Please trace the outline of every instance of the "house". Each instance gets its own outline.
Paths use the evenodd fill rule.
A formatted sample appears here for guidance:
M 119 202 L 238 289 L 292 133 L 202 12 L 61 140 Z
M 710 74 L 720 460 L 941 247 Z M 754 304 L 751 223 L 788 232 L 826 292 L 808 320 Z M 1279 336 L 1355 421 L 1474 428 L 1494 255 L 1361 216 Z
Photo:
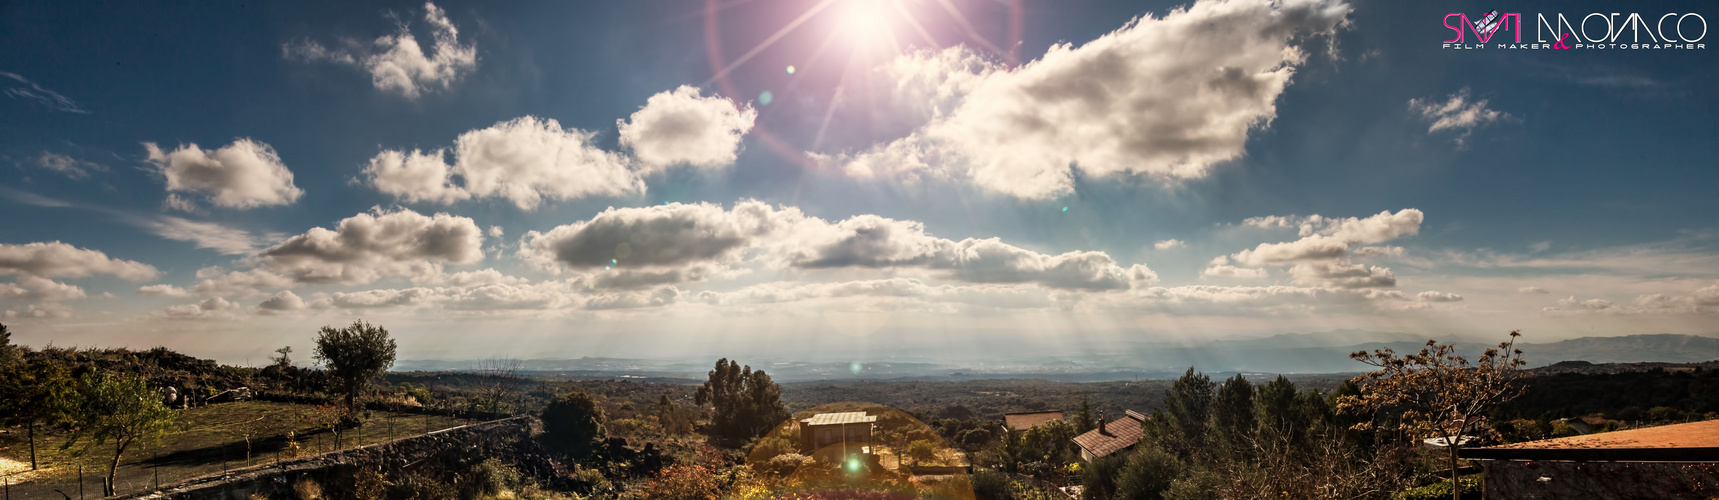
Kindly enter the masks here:
M 1485 461 L 1485 497 L 1490 498 L 1711 498 L 1711 492 L 1719 489 L 1719 419 L 1700 422 L 1600 433 L 1480 448 L 1458 449 L 1459 458 Z
M 1062 411 L 1040 411 L 1038 412 L 1025 412 L 1005 413 L 1004 418 L 1004 424 L 1008 431 L 1023 432 L 1033 427 L 1052 422 L 1064 420 Z
M 873 433 L 878 417 L 870 415 L 863 411 L 852 412 L 821 413 L 799 421 L 800 425 L 801 446 L 803 454 L 810 455 L 819 450 L 835 447 L 844 456 L 856 453 L 870 453 L 869 447 L 873 439 Z
M 1073 438 L 1074 443 L 1080 447 L 1082 460 L 1088 462 L 1128 449 L 1135 445 L 1144 435 L 1143 424 L 1147 417 L 1133 410 L 1127 410 L 1124 417 L 1107 423 L 1102 413 L 1099 415 L 1097 428 Z

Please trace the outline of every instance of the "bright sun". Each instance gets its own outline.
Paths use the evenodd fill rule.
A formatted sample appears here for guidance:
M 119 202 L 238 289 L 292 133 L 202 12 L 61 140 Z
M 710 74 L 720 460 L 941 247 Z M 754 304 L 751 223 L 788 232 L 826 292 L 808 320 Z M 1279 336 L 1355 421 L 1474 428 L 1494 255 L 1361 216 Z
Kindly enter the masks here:
M 890 22 L 890 2 L 886 0 L 849 0 L 840 13 L 840 29 L 845 37 L 858 46 L 869 46 L 889 41 L 892 36 Z

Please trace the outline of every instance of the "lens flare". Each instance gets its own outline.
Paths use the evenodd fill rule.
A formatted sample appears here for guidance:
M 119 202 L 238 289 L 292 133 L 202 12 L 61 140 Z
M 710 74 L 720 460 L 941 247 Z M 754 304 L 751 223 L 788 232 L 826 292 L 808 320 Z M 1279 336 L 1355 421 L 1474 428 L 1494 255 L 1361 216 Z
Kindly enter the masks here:
M 796 70 L 796 66 L 790 65 L 786 67 L 786 73 L 790 75 L 791 75 L 795 74 Z
M 773 101 L 773 96 L 772 92 L 768 91 L 764 91 L 758 96 L 758 101 L 761 105 L 766 106 L 770 105 Z

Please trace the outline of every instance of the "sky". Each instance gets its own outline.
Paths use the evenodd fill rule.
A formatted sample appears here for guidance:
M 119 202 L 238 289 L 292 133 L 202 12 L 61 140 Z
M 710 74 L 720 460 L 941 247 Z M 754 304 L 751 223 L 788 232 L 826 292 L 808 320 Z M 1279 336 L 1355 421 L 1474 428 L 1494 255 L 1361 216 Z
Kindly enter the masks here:
M 1346 329 L 1499 340 L 1518 328 L 1528 341 L 1650 333 L 1716 334 L 1719 315 L 1719 63 L 1706 24 L 1719 15 L 1710 2 L 1386 2 L 1380 1 L 654 0 L 633 2 L 257 2 L 196 5 L 14 1 L 0 13 L 0 318 L 23 345 L 168 347 L 234 364 L 258 364 L 283 344 L 307 353 L 317 328 L 365 320 L 390 329 L 405 360 L 575 357 L 974 360 L 1106 353 L 1132 346 Z M 1476 29 L 1495 8 L 1503 22 Z

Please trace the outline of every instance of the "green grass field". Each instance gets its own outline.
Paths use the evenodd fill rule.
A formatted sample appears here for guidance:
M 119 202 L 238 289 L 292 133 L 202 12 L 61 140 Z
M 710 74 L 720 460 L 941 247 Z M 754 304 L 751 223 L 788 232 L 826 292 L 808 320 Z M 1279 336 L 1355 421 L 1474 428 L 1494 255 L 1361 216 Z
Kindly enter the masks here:
M 172 430 L 159 439 L 136 444 L 124 455 L 115 481 L 121 495 L 154 489 L 156 483 L 166 485 L 186 479 L 281 459 L 335 450 L 335 436 L 316 424 L 315 406 L 268 402 L 250 401 L 212 405 L 184 410 Z M 13 499 L 52 498 L 78 497 L 78 467 L 82 465 L 84 498 L 98 498 L 113 450 L 112 443 L 92 446 L 86 442 L 62 449 L 68 435 L 63 432 L 47 433 L 38 428 L 37 451 L 43 470 L 28 473 L 29 447 L 24 428 L 13 428 L 0 437 L 0 470 L 7 476 Z M 345 449 L 462 425 L 468 422 L 448 417 L 373 412 L 363 426 L 341 432 L 339 447 Z M 289 432 L 295 434 L 296 447 L 286 439 Z M 246 435 L 251 439 L 247 458 Z

